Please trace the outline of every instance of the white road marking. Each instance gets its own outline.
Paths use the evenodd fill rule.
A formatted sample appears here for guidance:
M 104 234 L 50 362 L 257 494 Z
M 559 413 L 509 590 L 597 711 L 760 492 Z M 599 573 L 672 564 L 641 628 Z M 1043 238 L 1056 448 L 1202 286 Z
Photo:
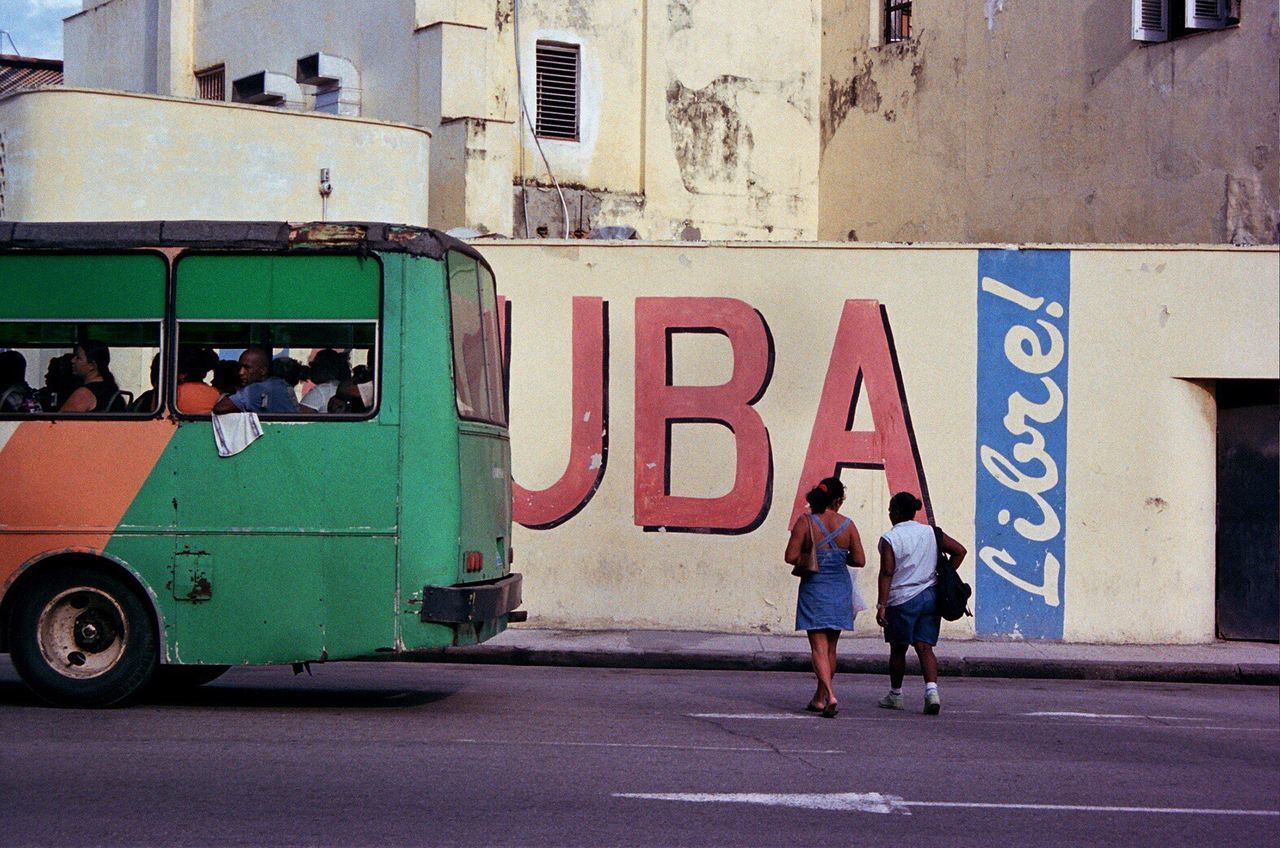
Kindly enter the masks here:
M 1280 817 L 1280 811 L 1269 810 L 1083 805 L 926 801 L 908 801 L 898 796 L 879 793 L 628 793 L 613 793 L 613 797 L 623 798 L 701 803 L 739 803 L 807 809 L 911 815 L 911 808 L 961 808 L 1069 812 L 1085 812 Z
M 1181 716 L 1139 715 L 1135 714 L 1101 714 L 1085 712 L 1052 711 L 1022 713 L 1022 715 L 1034 717 L 1053 717 L 1076 718 L 1107 719 L 1144 719 L 1178 721 L 1209 721 L 1209 718 Z
M 1255 732 L 1260 733 L 1280 733 L 1280 728 L 1202 725 L 1183 725 L 1176 727 L 1163 727 L 1150 723 L 1154 721 L 1181 721 L 1185 722 L 1206 721 L 1211 719 L 1194 717 L 1151 716 L 1070 712 L 1032 712 L 1017 714 L 1018 716 L 1041 718 L 1075 718 L 1108 720 L 1113 727 L 1127 727 L 1150 730 Z M 692 718 L 734 720 L 810 720 L 814 716 L 779 713 L 739 714 L 729 713 L 698 713 L 685 715 Z M 1007 724 L 1008 720 L 985 711 L 973 710 L 950 710 L 945 712 L 953 721 L 982 724 Z M 840 715 L 841 722 L 885 722 L 899 720 L 896 716 L 883 714 L 853 715 L 847 710 Z M 982 715 L 986 718 L 953 718 L 960 715 Z
M 763 720 L 807 720 L 811 716 L 783 713 L 741 713 L 737 714 L 731 713 L 698 713 L 694 714 L 686 714 L 687 717 L 697 718 L 718 719 Z
M 873 793 L 801 793 L 785 794 L 748 793 L 613 793 L 613 797 L 703 803 L 738 803 L 820 810 L 871 812 L 884 814 L 891 813 L 911 815 L 901 798 Z
M 1024 804 L 1008 803 L 954 802 L 921 802 L 903 801 L 906 806 L 1028 810 L 1136 813 L 1208 815 L 1247 816 L 1259 816 L 1280 817 L 1280 811 L 1274 810 L 1222 809 L 1212 808 L 1180 808 L 1080 805 Z
M 502 745 L 514 746 L 575 747 L 625 748 L 688 751 L 772 753 L 819 755 L 843 755 L 846 751 L 837 749 L 797 749 L 757 747 L 705 746 L 638 743 L 581 742 L 567 741 L 495 740 L 455 739 L 455 743 Z

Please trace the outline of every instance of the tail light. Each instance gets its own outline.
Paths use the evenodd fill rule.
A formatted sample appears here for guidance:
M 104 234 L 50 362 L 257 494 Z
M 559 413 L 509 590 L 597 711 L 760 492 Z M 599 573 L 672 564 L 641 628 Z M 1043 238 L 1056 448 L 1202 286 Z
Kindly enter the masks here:
M 464 570 L 469 573 L 479 572 L 483 570 L 484 564 L 484 559 L 482 553 L 478 551 L 467 551 L 464 556 Z

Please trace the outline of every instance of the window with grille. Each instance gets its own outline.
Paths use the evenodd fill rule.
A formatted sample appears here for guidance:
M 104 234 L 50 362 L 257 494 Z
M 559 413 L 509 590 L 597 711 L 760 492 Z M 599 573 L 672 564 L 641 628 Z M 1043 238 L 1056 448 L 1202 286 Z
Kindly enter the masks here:
M 539 137 L 577 141 L 579 133 L 579 84 L 580 46 L 540 41 L 536 45 L 536 133 Z
M 198 85 L 198 99 L 221 101 L 225 101 L 225 67 L 221 65 L 195 73 Z
M 911 24 L 913 3 L 896 0 L 884 0 L 884 43 L 907 41 L 911 38 L 912 30 Z

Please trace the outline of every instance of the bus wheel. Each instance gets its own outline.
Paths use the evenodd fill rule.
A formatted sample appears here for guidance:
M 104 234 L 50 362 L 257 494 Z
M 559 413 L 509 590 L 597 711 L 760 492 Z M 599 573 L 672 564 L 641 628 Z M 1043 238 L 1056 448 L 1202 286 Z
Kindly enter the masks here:
M 213 681 L 230 669 L 228 665 L 159 665 L 150 686 L 152 691 L 170 693 L 174 693 L 204 685 Z
M 39 697 L 55 705 L 73 707 L 104 707 L 122 704 L 148 683 L 158 665 L 157 640 L 146 608 L 136 592 L 114 575 L 89 569 L 60 569 L 29 588 L 17 600 L 10 619 L 10 653 L 17 672 Z

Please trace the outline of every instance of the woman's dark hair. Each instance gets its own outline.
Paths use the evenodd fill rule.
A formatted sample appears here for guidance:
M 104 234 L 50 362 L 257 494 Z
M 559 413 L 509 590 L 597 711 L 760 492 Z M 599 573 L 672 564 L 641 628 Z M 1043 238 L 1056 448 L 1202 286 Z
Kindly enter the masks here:
M 7 389 L 11 386 L 24 384 L 27 366 L 26 358 L 18 351 L 14 350 L 0 351 L 0 391 Z
M 74 374 L 71 364 L 72 354 L 68 353 L 52 358 L 47 367 L 44 386 L 35 393 L 42 409 L 49 411 L 56 411 L 64 400 L 77 388 L 82 385 L 82 380 Z
M 271 362 L 270 373 L 272 377 L 280 378 L 291 387 L 296 386 L 302 379 L 306 378 L 306 369 L 295 359 L 288 357 L 276 357 Z
M 214 364 L 212 385 L 224 394 L 232 394 L 240 388 L 239 371 L 239 363 L 235 360 L 219 360 Z
M 317 352 L 313 358 L 310 367 L 310 378 L 314 383 L 319 384 L 330 382 L 341 382 L 350 378 L 351 372 L 348 355 L 329 348 L 325 348 Z
M 890 513 L 899 516 L 905 520 L 912 519 L 923 505 L 919 498 L 910 492 L 902 491 L 893 495 L 890 500 L 889 507 Z
M 85 339 L 77 345 L 83 352 L 86 358 L 94 363 L 100 376 L 108 383 L 115 384 L 116 381 L 109 368 L 110 362 L 110 354 L 109 347 L 101 341 L 93 339 Z
M 806 499 L 812 512 L 820 513 L 826 510 L 834 503 L 845 496 L 845 488 L 838 477 L 828 477 L 823 480 L 806 494 Z
M 183 382 L 203 382 L 209 371 L 215 367 L 218 361 L 217 355 L 211 348 L 202 346 L 184 346 L 179 348 L 177 371 L 184 378 Z

